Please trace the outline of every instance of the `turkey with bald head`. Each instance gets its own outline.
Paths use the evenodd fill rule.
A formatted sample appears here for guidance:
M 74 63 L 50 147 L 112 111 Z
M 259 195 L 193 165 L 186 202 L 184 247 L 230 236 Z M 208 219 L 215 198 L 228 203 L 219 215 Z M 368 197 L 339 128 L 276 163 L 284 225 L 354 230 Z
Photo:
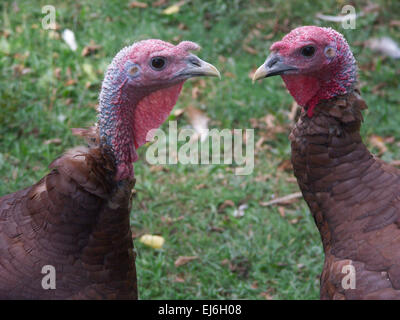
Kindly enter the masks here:
M 137 299 L 137 289 L 134 252 L 129 220 L 131 205 L 131 192 L 135 181 L 132 163 L 138 159 L 136 149 L 146 142 L 147 132 L 163 124 L 176 102 L 185 79 L 200 76 L 219 76 L 218 69 L 189 52 L 199 48 L 196 43 L 185 41 L 175 46 L 167 42 L 152 39 L 138 42 L 121 50 L 113 60 L 106 73 L 100 93 L 98 124 L 90 129 L 74 129 L 74 134 L 85 137 L 88 147 L 77 147 L 70 150 L 51 164 L 52 171 L 35 185 L 0 198 L 0 299 Z
M 270 49 L 271 53 L 265 62 L 253 75 L 255 80 L 280 74 L 289 91 L 298 104 L 303 107 L 302 113 L 290 136 L 292 151 L 291 159 L 296 177 L 303 195 L 311 211 L 320 233 L 325 253 L 325 261 L 321 278 L 320 295 L 321 299 L 400 299 L 400 171 L 377 158 L 368 151 L 360 136 L 360 127 L 363 120 L 362 110 L 367 108 L 356 86 L 357 78 L 357 68 L 355 59 L 344 37 L 333 29 L 310 26 L 295 28 L 280 41 L 273 44 Z

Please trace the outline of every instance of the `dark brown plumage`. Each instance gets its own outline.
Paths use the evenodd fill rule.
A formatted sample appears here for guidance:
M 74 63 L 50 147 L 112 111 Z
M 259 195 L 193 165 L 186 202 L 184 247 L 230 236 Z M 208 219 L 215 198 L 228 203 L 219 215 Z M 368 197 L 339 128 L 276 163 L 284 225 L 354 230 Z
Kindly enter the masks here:
M 388 165 L 371 154 L 362 142 L 359 131 L 362 119 L 361 110 L 367 107 L 356 91 L 349 94 L 319 105 L 315 109 L 313 118 L 309 118 L 304 111 L 290 135 L 292 150 L 292 162 L 297 179 L 305 200 L 309 206 L 321 235 L 325 254 L 325 262 L 321 280 L 321 299 L 400 299 L 400 171 Z M 355 267 L 355 289 L 343 289 L 342 282 L 347 273 L 342 267 L 349 264 Z
M 320 283 L 320 298 L 325 299 L 400 299 L 400 171 L 377 158 L 368 151 L 360 136 L 360 128 L 362 121 L 362 110 L 367 108 L 356 87 L 356 63 L 349 47 L 342 35 L 332 29 L 309 26 L 295 29 L 271 47 L 272 52 L 264 64 L 255 73 L 254 79 L 276 75 L 281 75 L 292 96 L 304 109 L 290 136 L 292 151 L 292 161 L 294 172 L 303 195 L 311 211 L 320 233 L 325 254 L 325 261 Z
M 131 190 L 134 184 L 134 179 L 117 183 L 113 181 L 114 161 L 95 143 L 91 143 L 90 148 L 78 147 L 70 150 L 51 164 L 52 171 L 35 185 L 0 198 L 0 298 L 15 299 L 137 299 L 135 257 L 129 221 Z M 53 265 L 56 271 L 56 290 L 43 290 L 42 285 L 42 268 L 46 265 Z M 96 129 L 76 131 L 98 141 Z

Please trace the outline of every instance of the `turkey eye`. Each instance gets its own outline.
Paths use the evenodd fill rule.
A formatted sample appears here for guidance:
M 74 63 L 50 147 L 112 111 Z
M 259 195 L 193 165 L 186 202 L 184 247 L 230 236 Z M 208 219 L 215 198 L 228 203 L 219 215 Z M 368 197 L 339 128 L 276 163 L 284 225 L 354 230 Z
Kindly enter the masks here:
M 159 71 L 163 69 L 165 67 L 166 63 L 166 59 L 162 57 L 155 57 L 151 59 L 151 63 L 150 64 L 153 69 Z
M 315 48 L 312 46 L 307 46 L 301 49 L 301 54 L 306 57 L 309 57 L 313 56 L 315 52 Z

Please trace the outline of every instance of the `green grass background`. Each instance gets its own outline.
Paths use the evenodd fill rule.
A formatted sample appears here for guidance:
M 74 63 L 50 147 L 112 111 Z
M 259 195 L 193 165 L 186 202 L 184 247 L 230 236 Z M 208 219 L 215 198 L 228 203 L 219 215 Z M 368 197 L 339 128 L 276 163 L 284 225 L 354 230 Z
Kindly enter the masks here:
M 54 1 L 3 1 L 0 7 L 0 196 L 33 184 L 48 172 L 47 165 L 69 147 L 81 143 L 70 134 L 70 128 L 92 125 L 96 117 L 95 107 L 104 71 L 114 55 L 124 46 L 141 39 L 158 38 L 175 43 L 185 39 L 197 42 L 203 47 L 198 56 L 218 66 L 223 80 L 206 79 L 204 88 L 200 79 L 186 82 L 176 108 L 185 108 L 191 105 L 204 111 L 211 119 L 210 128 L 252 128 L 252 118 L 263 124 L 262 118 L 269 114 L 276 116 L 276 126 L 289 127 L 288 113 L 293 101 L 277 77 L 252 85 L 248 74 L 265 60 L 269 46 L 293 28 L 302 25 L 332 26 L 345 35 L 359 63 L 362 93 L 369 106 L 362 131 L 366 140 L 373 134 L 389 138 L 388 149 L 382 156 L 385 160 L 399 159 L 400 119 L 399 62 L 376 54 L 361 44 L 372 37 L 389 36 L 400 43 L 400 26 L 394 22 L 400 17 L 400 1 L 257 1 L 187 0 L 177 14 L 167 15 L 162 12 L 175 1 L 168 1 L 155 8 L 149 0 L 147 8 L 129 8 L 129 1 Z M 285 217 L 280 216 L 277 206 L 261 207 L 260 202 L 299 191 L 290 170 L 276 170 L 291 157 L 287 131 L 270 136 L 264 125 L 256 130 L 256 142 L 262 136 L 270 137 L 256 150 L 255 169 L 251 176 L 235 176 L 230 165 L 168 165 L 157 171 L 144 160 L 146 146 L 140 149 L 141 160 L 135 164 L 137 194 L 132 209 L 132 229 L 135 235 L 148 233 L 162 235 L 166 241 L 162 249 L 155 250 L 135 240 L 140 299 L 317 299 L 323 254 L 318 233 L 303 199 L 284 207 Z M 339 24 L 326 23 L 315 18 L 316 12 L 337 15 L 344 4 L 353 4 L 358 12 L 372 7 L 371 3 L 377 6 L 357 20 L 356 30 L 343 30 Z M 57 11 L 56 21 L 60 29 L 53 32 L 41 29 L 42 5 L 53 4 Z M 72 52 L 61 39 L 57 39 L 64 28 L 73 29 L 79 46 L 77 52 Z M 245 202 L 248 206 L 243 217 L 235 219 L 232 206 L 219 213 L 218 207 L 226 200 L 231 200 L 237 206 Z M 83 57 L 80 52 L 91 40 L 102 47 L 95 55 Z M 179 256 L 198 256 L 198 260 L 176 268 L 174 262 Z M 179 129 L 190 124 L 184 115 L 178 119 Z M 194 86 L 200 89 L 197 100 L 191 97 Z M 56 138 L 61 140 L 59 144 L 43 142 Z

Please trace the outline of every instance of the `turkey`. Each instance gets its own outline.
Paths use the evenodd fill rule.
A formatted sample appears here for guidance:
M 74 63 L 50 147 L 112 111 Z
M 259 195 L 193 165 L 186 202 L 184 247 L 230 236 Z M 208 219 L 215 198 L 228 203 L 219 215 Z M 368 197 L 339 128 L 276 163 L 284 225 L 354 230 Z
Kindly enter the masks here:
M 253 80 L 280 75 L 290 93 L 303 110 L 289 137 L 292 151 L 291 160 L 299 186 L 312 214 L 320 233 L 325 254 L 325 260 L 320 283 L 320 299 L 400 299 L 400 171 L 377 158 L 368 151 L 360 136 L 360 127 L 363 120 L 362 110 L 367 108 L 357 88 L 357 68 L 355 59 L 344 37 L 333 29 L 313 26 L 295 28 L 281 40 L 273 44 L 270 49 L 271 53 L 264 63 L 254 74 Z
M 219 76 L 218 69 L 189 52 L 200 48 L 197 44 L 187 41 L 175 45 L 159 40 L 152 39 L 138 42 L 121 50 L 114 58 L 105 75 L 99 99 L 98 120 L 96 126 L 86 129 L 74 129 L 73 133 L 86 139 L 88 145 L 71 149 L 50 164 L 51 172 L 34 185 L 0 198 L 0 299 L 138 299 L 134 250 L 129 218 L 131 206 L 131 191 L 135 182 L 133 164 L 138 158 L 136 150 L 147 141 L 146 136 L 149 130 L 159 127 L 165 120 L 176 103 L 185 79 L 200 76 Z

